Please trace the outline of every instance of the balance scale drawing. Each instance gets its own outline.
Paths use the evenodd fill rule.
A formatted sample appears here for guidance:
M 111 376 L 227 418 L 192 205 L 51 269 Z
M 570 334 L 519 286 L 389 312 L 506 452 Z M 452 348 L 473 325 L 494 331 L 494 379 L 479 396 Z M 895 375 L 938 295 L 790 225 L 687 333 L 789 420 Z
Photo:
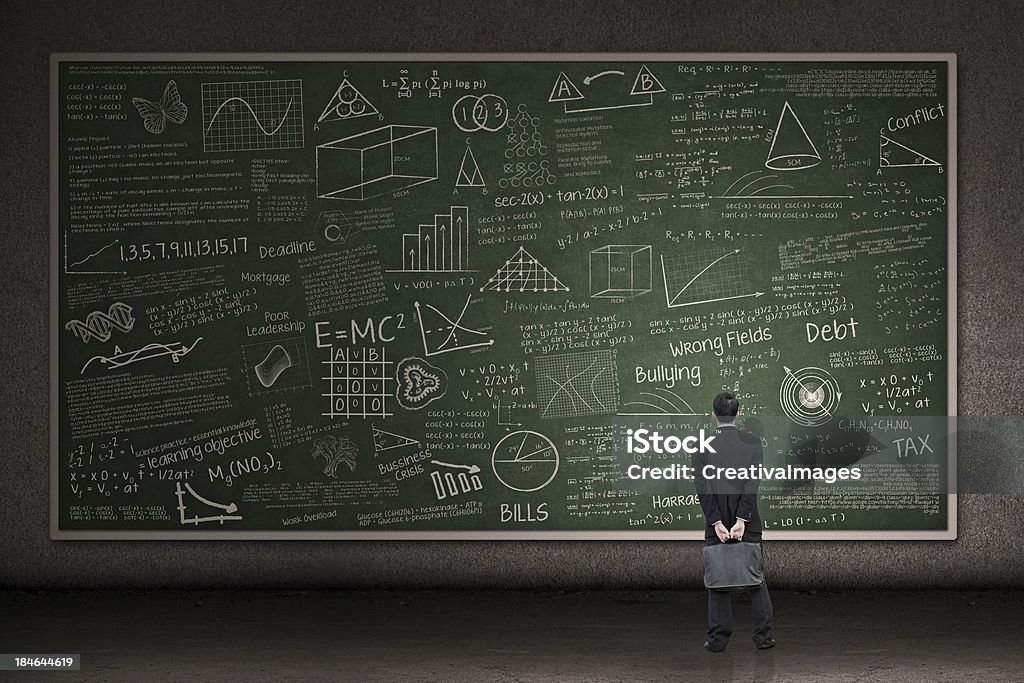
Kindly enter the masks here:
M 589 95 L 585 95 L 581 90 L 564 72 L 560 72 L 549 97 L 548 103 L 562 103 L 565 114 L 650 106 L 654 104 L 654 95 L 667 91 L 646 65 L 641 65 L 630 89 L 626 95 L 620 81 L 604 78 L 610 76 L 625 77 L 625 72 L 618 70 L 607 70 L 585 77 L 582 82 Z M 586 104 L 587 99 L 602 102 L 601 104 Z
M 175 482 L 175 494 L 178 500 L 179 519 L 182 525 L 191 524 L 196 525 L 208 522 L 217 522 L 222 525 L 227 521 L 235 521 L 243 519 L 240 515 L 234 515 L 238 508 L 234 503 L 226 504 L 217 503 L 200 496 L 186 481 L 183 491 L 181 483 Z M 183 496 L 186 492 L 197 502 L 209 507 L 224 510 L 223 514 L 210 515 L 201 517 L 197 514 L 189 519 L 185 515 L 186 507 Z

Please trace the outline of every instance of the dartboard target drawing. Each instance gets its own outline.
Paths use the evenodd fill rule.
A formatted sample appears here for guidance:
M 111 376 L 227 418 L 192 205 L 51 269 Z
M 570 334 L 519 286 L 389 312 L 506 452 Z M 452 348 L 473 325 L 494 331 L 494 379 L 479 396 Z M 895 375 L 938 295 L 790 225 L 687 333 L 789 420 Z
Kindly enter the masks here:
M 783 412 L 792 420 L 801 425 L 810 427 L 822 425 L 830 421 L 838 408 L 842 394 L 836 380 L 824 369 L 813 367 L 807 367 L 794 371 L 784 366 L 786 376 L 780 388 L 780 401 Z

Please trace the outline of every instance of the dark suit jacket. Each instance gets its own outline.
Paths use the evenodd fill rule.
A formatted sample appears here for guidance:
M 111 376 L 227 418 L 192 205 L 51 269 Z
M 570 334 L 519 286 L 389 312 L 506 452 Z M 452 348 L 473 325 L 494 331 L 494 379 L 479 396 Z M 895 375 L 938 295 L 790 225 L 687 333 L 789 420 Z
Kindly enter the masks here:
M 712 445 L 716 453 L 695 453 L 690 460 L 694 468 L 694 482 L 706 522 L 705 535 L 708 545 L 720 543 L 714 529 L 715 522 L 720 521 L 729 529 L 734 525 L 738 516 L 747 520 L 742 540 L 746 542 L 761 542 L 762 524 L 757 506 L 758 479 L 706 479 L 703 472 L 705 465 L 720 467 L 744 468 L 763 463 L 763 451 L 759 438 L 731 426 L 721 426 L 716 429 Z

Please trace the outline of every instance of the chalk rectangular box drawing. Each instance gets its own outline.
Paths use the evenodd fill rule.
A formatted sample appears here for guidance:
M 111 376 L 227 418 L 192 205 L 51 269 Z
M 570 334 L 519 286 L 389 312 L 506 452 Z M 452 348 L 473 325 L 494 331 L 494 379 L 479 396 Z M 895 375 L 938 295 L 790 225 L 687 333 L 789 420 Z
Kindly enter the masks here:
M 958 395 L 957 250 L 957 55 L 939 53 L 358 53 L 57 53 L 50 56 L 50 436 L 49 448 L 50 538 L 56 540 L 623 540 L 703 540 L 702 530 L 572 530 L 394 530 L 266 530 L 234 531 L 217 528 L 198 533 L 194 530 L 71 530 L 60 527 L 60 479 L 63 473 L 59 421 L 62 384 L 60 357 L 62 343 L 69 344 L 60 327 L 62 217 L 60 191 L 63 180 L 62 159 L 60 74 L 63 66 L 78 62 L 102 63 L 141 62 L 177 64 L 238 62 L 261 63 L 335 62 L 342 64 L 369 62 L 408 64 L 491 62 L 525 63 L 630 63 L 634 65 L 693 61 L 725 63 L 794 62 L 849 63 L 891 62 L 945 65 L 949 123 L 946 131 L 945 187 L 948 200 L 946 228 L 946 403 L 948 416 L 956 416 Z M 439 180 L 438 127 L 391 124 L 348 135 L 342 128 L 315 147 L 315 193 L 318 199 L 358 202 Z M 580 262 L 590 266 L 590 298 L 628 298 L 650 292 L 658 262 L 648 245 L 609 245 L 591 250 Z M 889 529 L 812 531 L 807 529 L 771 530 L 771 540 L 953 540 L 957 537 L 956 450 L 955 433 L 950 435 L 946 456 L 946 472 L 950 493 L 945 496 L 946 529 L 935 530 Z M 406 227 L 418 239 L 426 228 Z
M 590 282 L 591 298 L 629 298 L 649 293 L 652 287 L 652 262 L 650 245 L 607 245 L 590 252 Z
M 328 199 L 361 201 L 437 180 L 437 129 L 432 127 L 401 125 L 390 125 L 318 145 L 316 151 L 317 197 Z

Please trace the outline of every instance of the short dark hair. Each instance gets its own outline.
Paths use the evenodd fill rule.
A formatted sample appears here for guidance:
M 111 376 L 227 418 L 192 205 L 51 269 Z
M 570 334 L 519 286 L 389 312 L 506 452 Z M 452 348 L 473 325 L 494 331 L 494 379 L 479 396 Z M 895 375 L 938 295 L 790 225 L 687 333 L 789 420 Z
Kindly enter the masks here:
M 734 394 L 727 391 L 719 393 L 714 399 L 713 404 L 713 409 L 715 414 L 721 422 L 732 422 L 738 413 L 739 403 Z

